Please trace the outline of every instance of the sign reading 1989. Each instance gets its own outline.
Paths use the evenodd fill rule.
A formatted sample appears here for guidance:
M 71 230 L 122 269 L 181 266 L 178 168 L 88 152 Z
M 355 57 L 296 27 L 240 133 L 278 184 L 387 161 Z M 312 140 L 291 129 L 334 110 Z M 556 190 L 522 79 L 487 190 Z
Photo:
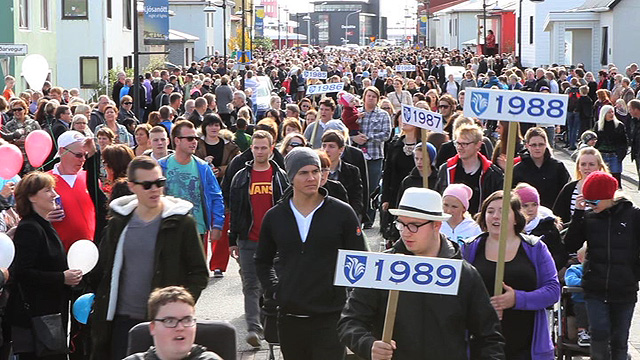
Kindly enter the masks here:
M 355 251 L 339 250 L 334 284 L 340 286 L 370 288 L 453 295 L 457 294 L 459 285 L 462 260 L 413 256 Z
M 465 116 L 478 117 L 491 120 L 504 120 L 509 121 L 564 125 L 566 121 L 568 99 L 568 95 L 538 93 L 518 91 L 496 90 L 477 88 L 468 88 L 465 98 L 464 111 Z

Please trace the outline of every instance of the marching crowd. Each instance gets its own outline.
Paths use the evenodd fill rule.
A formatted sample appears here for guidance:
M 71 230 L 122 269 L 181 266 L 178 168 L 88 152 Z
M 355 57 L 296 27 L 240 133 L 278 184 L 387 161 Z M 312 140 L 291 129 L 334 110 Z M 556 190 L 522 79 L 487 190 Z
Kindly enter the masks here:
M 215 359 L 217 355 L 195 344 L 194 306 L 210 277 L 224 278 L 230 256 L 240 263 L 248 344 L 259 348 L 265 336 L 265 314 L 275 314 L 281 350 L 285 359 L 343 359 L 347 348 L 366 359 L 554 359 L 547 309 L 559 300 L 562 284 L 584 287 L 584 296 L 574 298 L 579 346 L 590 347 L 592 359 L 626 359 L 628 334 L 640 280 L 640 211 L 621 193 L 622 162 L 629 152 L 637 165 L 640 154 L 640 70 L 636 63 L 620 69 L 611 63 L 595 75 L 582 65 L 524 68 L 516 57 L 506 54 L 488 56 L 448 49 L 335 51 L 287 49 L 260 53 L 245 67 L 218 56 L 180 68 L 148 72 L 139 78 L 139 92 L 124 72 L 118 74 L 110 94 L 83 100 L 78 89 L 63 89 L 46 82 L 42 90 L 15 92 L 15 79 L 9 75 L 0 102 L 0 145 L 13 144 L 23 152 L 23 168 L 11 178 L 0 178 L 0 230 L 12 238 L 16 255 L 10 268 L 0 268 L 1 360 L 15 354 L 21 359 Z M 333 286 L 337 249 L 369 250 L 363 232 L 378 222 L 389 253 L 465 260 L 457 296 L 400 292 L 392 343 L 381 342 L 388 291 Z M 508 123 L 469 117 L 462 113 L 466 90 L 475 87 L 568 95 L 566 126 L 519 123 L 513 173 L 513 192 L 507 225 L 501 223 Z M 77 240 L 92 240 L 100 250 L 98 264 L 88 274 L 68 266 L 66 254 Z M 419 129 L 403 121 L 402 104 L 442 114 L 444 133 L 430 132 L 423 138 Z M 147 320 L 156 345 L 144 354 L 127 354 L 128 330 Z M 26 151 L 29 133 L 44 129 L 54 143 L 44 164 L 34 166 Z M 508 226 L 503 295 L 492 296 L 501 226 Z M 88 323 L 69 315 L 72 302 L 85 293 L 96 293 Z M 308 85 L 343 82 L 344 91 L 306 95 Z M 561 143 L 574 154 L 575 166 L 571 174 L 553 152 Z M 326 79 L 305 78 L 305 71 L 326 72 Z M 397 72 L 395 65 L 416 65 L 413 71 Z M 464 68 L 461 80 L 450 72 L 455 66 Z

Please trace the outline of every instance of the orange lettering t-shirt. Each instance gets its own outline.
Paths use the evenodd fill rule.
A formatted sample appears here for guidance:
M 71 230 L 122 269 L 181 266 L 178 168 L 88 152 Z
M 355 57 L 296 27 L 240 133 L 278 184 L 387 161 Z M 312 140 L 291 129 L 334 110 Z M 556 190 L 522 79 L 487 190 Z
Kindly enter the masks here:
M 256 242 L 259 240 L 259 236 L 262 223 L 265 214 L 273 205 L 273 196 L 272 179 L 273 169 L 271 166 L 268 170 L 262 171 L 251 170 L 251 181 L 249 191 L 253 217 L 253 224 L 249 232 L 249 238 L 248 240 Z

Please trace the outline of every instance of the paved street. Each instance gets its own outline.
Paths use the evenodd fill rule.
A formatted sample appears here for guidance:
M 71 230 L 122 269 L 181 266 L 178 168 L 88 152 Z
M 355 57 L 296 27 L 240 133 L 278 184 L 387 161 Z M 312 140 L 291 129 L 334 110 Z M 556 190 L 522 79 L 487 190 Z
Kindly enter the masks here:
M 218 279 L 211 278 L 208 287 L 202 294 L 197 305 L 197 311 L 196 315 L 199 319 L 228 320 L 237 328 L 237 348 L 239 353 L 238 360 L 267 360 L 267 346 L 265 342 L 260 352 L 254 351 L 245 341 L 246 331 L 244 319 L 243 300 L 238 264 L 232 259 L 224 278 Z M 637 176 L 634 163 L 627 157 L 624 162 L 623 187 L 626 194 L 635 204 L 640 204 L 640 194 L 637 190 Z M 630 350 L 634 358 L 640 359 L 640 308 L 636 307 L 634 318 L 631 329 L 630 344 Z M 379 250 L 382 239 L 378 232 L 378 227 L 365 231 L 371 250 Z M 569 156 L 569 152 L 562 150 L 556 150 L 555 155 L 564 162 L 573 177 L 575 166 Z M 282 359 L 278 352 L 275 359 Z

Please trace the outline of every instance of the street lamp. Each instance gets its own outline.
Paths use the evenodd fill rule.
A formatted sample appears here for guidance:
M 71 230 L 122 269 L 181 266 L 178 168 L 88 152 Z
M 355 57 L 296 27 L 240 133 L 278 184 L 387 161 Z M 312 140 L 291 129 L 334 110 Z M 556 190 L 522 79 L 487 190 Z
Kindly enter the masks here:
M 311 44 L 311 39 L 310 24 L 311 18 L 309 15 L 305 15 L 303 18 L 304 21 L 307 21 L 307 42 L 310 46 Z
M 223 16 L 223 37 L 224 59 L 226 65 L 227 57 L 227 31 L 226 33 L 227 26 L 227 22 L 226 17 L 227 13 L 226 8 L 229 7 L 233 7 L 236 5 L 234 1 L 230 0 L 215 0 L 209 3 L 213 6 L 222 8 Z M 216 10 L 212 11 L 205 7 L 205 12 L 212 12 Z
M 519 0 L 518 29 L 518 60 L 521 66 L 522 66 L 522 15 L 522 6 L 523 0 Z M 531 2 L 538 3 L 544 2 L 546 0 L 530 0 Z
M 360 13 L 361 11 L 362 10 L 357 10 L 346 15 L 345 26 L 345 36 L 344 40 L 345 42 L 345 46 L 348 42 L 348 33 L 349 27 L 348 23 L 349 21 L 349 17 L 354 14 Z M 355 29 L 355 26 L 354 27 Z

